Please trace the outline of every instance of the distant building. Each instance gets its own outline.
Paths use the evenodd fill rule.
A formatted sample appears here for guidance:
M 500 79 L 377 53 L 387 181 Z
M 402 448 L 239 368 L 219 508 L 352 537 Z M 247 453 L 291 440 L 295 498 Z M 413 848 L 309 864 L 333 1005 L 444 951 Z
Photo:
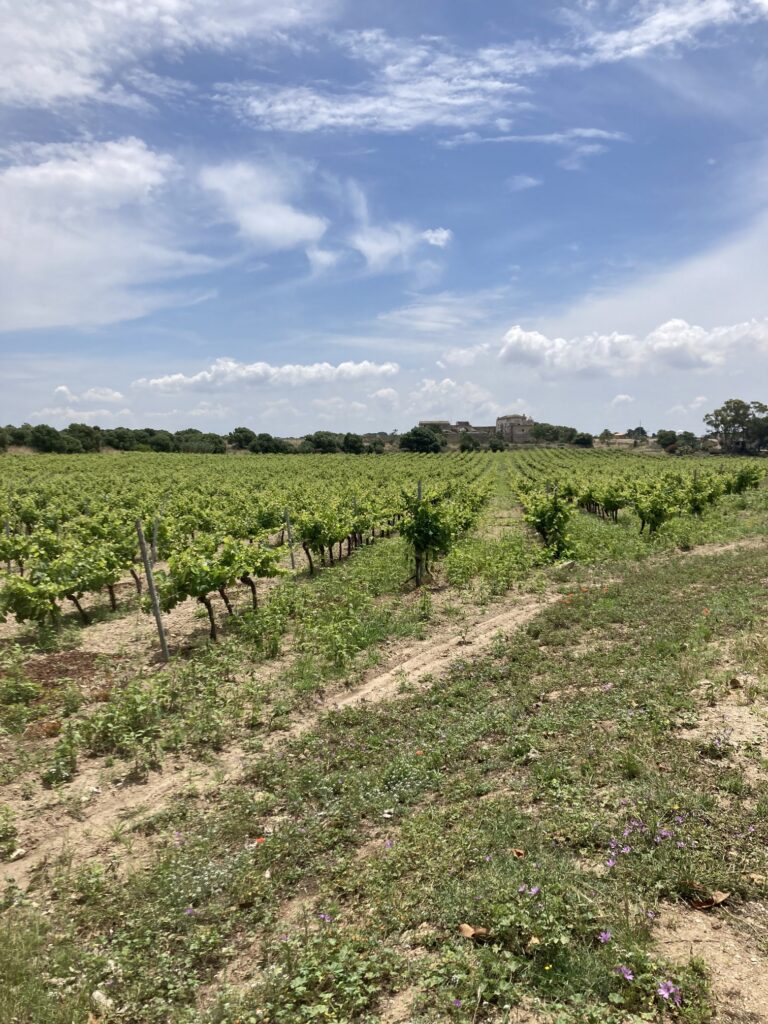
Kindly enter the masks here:
M 488 441 L 489 437 L 498 436 L 507 442 L 519 444 L 531 443 L 535 441 L 532 432 L 535 423 L 529 416 L 518 414 L 511 414 L 497 418 L 495 426 L 473 426 L 467 421 L 459 421 L 455 423 L 445 420 L 427 420 L 419 421 L 419 426 L 440 430 L 446 437 L 450 444 L 457 444 L 461 435 L 465 433 L 479 442 Z
M 534 420 L 523 414 L 512 414 L 498 417 L 496 421 L 495 433 L 507 442 L 516 443 L 530 443 L 535 440 L 532 432 L 535 425 Z

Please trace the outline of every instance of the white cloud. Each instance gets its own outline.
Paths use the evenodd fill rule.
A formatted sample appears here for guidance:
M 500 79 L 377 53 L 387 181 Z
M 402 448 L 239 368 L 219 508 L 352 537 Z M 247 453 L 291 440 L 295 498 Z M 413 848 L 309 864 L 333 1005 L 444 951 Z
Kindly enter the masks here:
M 130 102 L 129 95 L 120 83 L 114 84 L 114 75 L 126 70 L 126 82 L 130 88 L 134 65 L 157 53 L 172 59 L 184 51 L 203 47 L 220 50 L 242 45 L 254 37 L 273 37 L 280 32 L 318 23 L 331 15 L 336 3 L 329 0 L 292 0 L 288 3 L 276 3 L 272 0 L 142 0 L 138 3 L 115 0 L 34 0 L 28 4 L 13 0 L 0 0 L 3 28 L 0 38 L 0 102 L 21 105 L 49 105 L 63 101 L 106 100 L 121 103 Z
M 487 321 L 504 295 L 504 289 L 486 289 L 471 293 L 441 292 L 417 296 L 406 305 L 379 315 L 378 320 L 389 326 L 404 330 L 430 334 L 452 335 L 462 333 Z
M 273 365 L 265 362 L 243 363 L 227 357 L 217 359 L 206 369 L 192 375 L 177 373 L 150 379 L 144 378 L 134 381 L 133 387 L 167 393 L 189 390 L 210 391 L 228 387 L 273 385 L 296 386 L 311 384 L 345 382 L 393 376 L 399 372 L 399 366 L 394 362 L 376 363 L 366 360 L 359 362 L 348 361 L 333 365 L 329 363 Z
M 703 407 L 708 400 L 706 396 L 697 396 L 687 403 L 680 403 L 675 405 L 668 410 L 670 413 L 679 414 L 686 414 L 697 411 Z
M 30 147 L 25 160 L 0 169 L 0 330 L 62 326 L 98 325 L 141 316 L 165 306 L 192 300 L 194 296 L 158 291 L 151 286 L 215 268 L 216 261 L 184 251 L 168 235 L 157 207 L 179 170 L 171 156 L 154 151 L 137 138 L 124 138 L 116 141 Z
M 441 228 L 435 229 L 428 229 L 422 232 L 422 237 L 427 244 L 441 248 L 445 248 L 452 241 L 453 235 L 451 229 Z
M 491 348 L 490 344 L 486 343 L 482 343 L 477 345 L 465 347 L 454 347 L 446 351 L 442 356 L 438 364 L 442 368 L 444 364 L 462 367 L 473 365 L 479 357 L 487 354 Z
M 85 401 L 117 402 L 122 401 L 124 397 L 122 393 L 113 389 L 106 387 L 90 387 L 81 395 L 76 394 L 66 385 L 60 385 L 54 388 L 54 394 L 59 396 L 69 403 L 79 403 Z
M 653 3 L 648 1 L 622 9 L 620 19 L 611 18 L 619 5 L 613 2 L 590 10 L 613 22 L 609 27 L 581 21 L 577 35 L 543 47 L 523 41 L 471 50 L 460 49 L 441 37 L 430 36 L 412 40 L 393 38 L 380 29 L 342 33 L 334 38 L 343 53 L 368 70 L 368 77 L 351 89 L 306 85 L 297 86 L 251 82 L 220 86 L 219 95 L 245 119 L 269 130 L 310 133 L 324 130 L 402 133 L 432 127 L 465 132 L 485 126 L 508 132 L 510 116 L 529 107 L 527 80 L 557 68 L 585 69 L 618 61 L 642 58 L 653 52 L 695 44 L 705 31 L 768 16 L 767 0 L 681 0 Z M 515 137 L 507 135 L 505 141 L 516 141 Z
M 282 250 L 317 242 L 325 232 L 328 223 L 322 218 L 300 210 L 292 202 L 303 186 L 303 170 L 296 164 L 275 167 L 255 162 L 233 162 L 204 168 L 200 175 L 201 185 L 214 196 L 223 216 L 237 225 L 242 237 L 261 250 Z
M 319 419 L 324 422 L 331 421 L 338 425 L 339 417 L 346 415 L 358 416 L 367 411 L 367 406 L 363 403 L 353 400 L 346 399 L 339 396 L 333 396 L 325 399 L 314 399 L 311 404 L 316 411 Z
M 85 391 L 83 395 L 83 400 L 88 401 L 117 402 L 121 401 L 124 397 L 122 393 L 116 390 L 106 387 L 92 387 Z
M 451 229 L 441 228 L 421 230 L 408 222 L 393 222 L 375 223 L 371 218 L 365 193 L 355 182 L 348 186 L 348 197 L 356 224 L 347 237 L 348 244 L 363 256 L 369 270 L 375 273 L 409 269 L 416 253 L 424 244 L 441 248 L 446 247 L 452 238 Z M 429 264 L 427 277 L 432 277 L 440 270 Z
M 735 324 L 751 318 L 768 319 L 768 290 L 765 285 L 765 267 L 768 263 L 768 212 L 763 212 L 746 227 L 703 252 L 662 269 L 636 273 L 634 281 L 617 284 L 599 294 L 587 295 L 562 313 L 541 319 L 540 328 L 544 333 L 570 336 L 594 332 L 609 333 L 617 328 L 635 334 L 645 334 L 664 321 L 678 318 L 693 322 L 715 324 Z M 724 281 L 724 268 L 727 268 L 727 285 Z
M 526 92 L 520 84 L 496 72 L 480 54 L 466 54 L 433 37 L 416 41 L 393 39 L 379 29 L 360 32 L 349 32 L 337 37 L 337 42 L 348 56 L 370 68 L 371 80 L 352 91 L 336 91 L 305 86 L 274 86 L 261 83 L 243 83 L 233 87 L 221 86 L 221 96 L 246 119 L 275 130 L 297 132 L 312 132 L 329 129 L 397 133 L 412 131 L 428 125 L 458 129 L 491 120 L 509 109 Z
M 371 393 L 368 397 L 375 401 L 389 405 L 393 407 L 399 405 L 399 393 L 393 388 L 381 388 Z
M 431 416 L 443 419 L 471 419 L 481 417 L 494 418 L 503 411 L 491 392 L 485 388 L 469 381 L 459 382 L 447 377 L 441 380 L 426 378 L 422 380 L 417 388 L 410 393 L 409 398 L 411 411 L 421 419 Z
M 658 48 L 670 48 L 694 42 L 699 34 L 708 29 L 732 24 L 759 16 L 761 5 L 765 12 L 765 4 L 751 0 L 679 0 L 674 2 L 664 0 L 650 5 L 637 5 L 640 15 L 629 27 L 606 31 L 595 31 L 590 33 L 585 41 L 588 63 L 606 63 L 641 57 Z
M 690 324 L 684 320 L 673 318 L 644 336 L 614 332 L 607 334 L 592 334 L 568 338 L 547 336 L 539 332 L 525 330 L 519 326 L 512 327 L 505 336 L 499 355 L 503 361 L 530 366 L 547 375 L 578 373 L 603 373 L 618 377 L 669 370 L 700 371 L 723 368 L 730 359 L 744 358 L 745 353 L 768 354 L 768 321 L 753 321 L 708 329 Z
M 629 404 L 634 403 L 635 399 L 632 395 L 621 393 L 623 394 L 617 394 L 609 403 L 611 407 L 617 407 Z
M 529 175 L 522 174 L 514 175 L 507 179 L 507 187 L 514 192 L 523 191 L 541 186 L 544 182 L 540 179 Z
M 110 409 L 85 409 L 68 406 L 53 406 L 33 411 L 32 418 L 37 419 L 46 417 L 55 420 L 66 422 L 96 423 L 100 421 L 123 419 L 132 415 L 131 410 L 127 408 L 118 410 Z
M 343 253 L 337 250 L 325 249 L 315 245 L 307 247 L 306 252 L 313 274 L 318 275 L 332 270 L 343 258 Z

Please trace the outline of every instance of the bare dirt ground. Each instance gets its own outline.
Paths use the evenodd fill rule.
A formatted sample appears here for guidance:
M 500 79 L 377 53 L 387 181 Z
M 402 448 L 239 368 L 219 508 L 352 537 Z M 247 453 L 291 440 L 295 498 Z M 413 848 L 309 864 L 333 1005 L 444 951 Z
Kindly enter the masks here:
M 766 1024 L 768 1020 L 768 959 L 763 951 L 768 933 L 768 908 L 760 904 L 748 904 L 735 914 L 724 909 L 702 912 L 671 905 L 662 912 L 657 942 L 658 951 L 673 962 L 684 963 L 695 957 L 703 959 L 709 972 L 717 1011 L 717 1020 L 731 1024 Z
M 42 869 L 58 862 L 80 863 L 106 850 L 117 827 L 122 823 L 133 824 L 156 813 L 178 793 L 193 786 L 200 792 L 219 784 L 223 775 L 231 780 L 239 776 L 247 756 L 242 747 L 232 747 L 205 765 L 180 756 L 168 760 L 161 773 L 142 784 L 131 784 L 99 760 L 85 766 L 74 783 L 55 793 L 38 790 L 29 795 L 22 780 L 7 787 L 2 799 L 16 814 L 19 828 L 18 849 L 25 852 L 14 861 L 0 865 L 0 882 L 12 882 L 21 887 L 28 886 Z M 267 745 L 272 748 L 311 729 L 324 714 L 368 702 L 372 703 L 394 698 L 398 693 L 445 672 L 453 661 L 474 657 L 488 649 L 499 636 L 507 635 L 531 621 L 555 597 L 512 594 L 483 614 L 478 611 L 468 623 L 450 622 L 438 627 L 427 639 L 399 645 L 381 665 L 365 674 L 358 686 L 322 697 L 309 711 L 297 717 L 284 732 L 273 734 Z

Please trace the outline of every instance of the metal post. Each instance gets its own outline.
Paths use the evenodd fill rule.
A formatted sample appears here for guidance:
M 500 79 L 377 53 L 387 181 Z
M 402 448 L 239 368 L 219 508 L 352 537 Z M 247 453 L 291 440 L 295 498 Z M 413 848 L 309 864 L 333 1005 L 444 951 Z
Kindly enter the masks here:
M 288 540 L 291 564 L 291 568 L 295 570 L 295 559 L 293 547 L 293 541 L 291 525 L 288 509 L 286 507 L 284 514 L 284 520 L 286 528 Z
M 153 521 L 152 531 L 151 552 L 152 565 L 156 564 L 158 557 L 158 531 L 159 525 L 157 516 Z
M 156 623 L 160 641 L 163 659 L 166 663 L 170 660 L 161 613 L 148 550 L 142 527 L 141 521 L 137 519 L 135 524 L 143 563 L 146 575 L 151 604 Z

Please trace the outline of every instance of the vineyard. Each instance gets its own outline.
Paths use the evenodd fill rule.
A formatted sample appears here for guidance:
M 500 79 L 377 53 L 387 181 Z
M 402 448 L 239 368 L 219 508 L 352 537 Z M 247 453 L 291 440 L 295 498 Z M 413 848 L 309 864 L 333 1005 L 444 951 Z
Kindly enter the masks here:
M 0 943 L 10 952 L 0 996 L 0 1024 L 75 1024 L 119 1020 L 140 1024 L 448 1021 L 623 1024 L 643 1020 L 703 1024 L 713 997 L 704 968 L 663 950 L 656 922 L 716 892 L 737 906 L 760 900 L 767 867 L 760 723 L 741 747 L 738 716 L 694 743 L 680 728 L 744 693 L 761 722 L 768 641 L 749 639 L 766 611 L 768 492 L 761 460 L 676 457 L 617 451 L 532 448 L 512 452 L 369 456 L 193 455 L 6 456 L 0 486 L 0 863 L 7 886 L 0 916 Z

